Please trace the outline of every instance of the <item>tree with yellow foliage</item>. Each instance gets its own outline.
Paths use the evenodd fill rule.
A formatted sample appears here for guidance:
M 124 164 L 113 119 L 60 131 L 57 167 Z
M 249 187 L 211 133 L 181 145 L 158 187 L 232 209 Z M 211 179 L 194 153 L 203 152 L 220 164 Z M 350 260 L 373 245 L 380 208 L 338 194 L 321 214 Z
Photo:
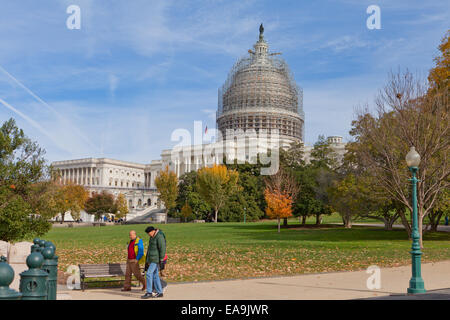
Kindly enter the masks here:
M 66 184 L 57 186 L 57 195 L 56 199 L 58 208 L 62 218 L 61 223 L 64 223 L 65 213 L 69 211 L 71 215 L 74 220 L 78 220 L 80 217 L 80 213 L 84 208 L 87 201 L 89 197 L 89 193 L 83 186 L 70 182 Z
M 155 179 L 155 184 L 160 195 L 160 199 L 164 204 L 166 211 L 165 223 L 167 223 L 168 214 L 170 209 L 174 208 L 176 205 L 176 199 L 178 195 L 178 179 L 176 175 L 173 171 L 170 171 L 168 166 L 166 166 L 165 170 L 159 172 L 158 176 Z
M 198 171 L 197 182 L 197 188 L 201 196 L 214 210 L 215 215 L 214 220 L 217 224 L 218 211 L 224 206 L 230 195 L 239 190 L 238 181 L 239 175 L 237 171 L 233 170 L 228 170 L 225 165 L 215 165 L 212 167 L 204 167 Z
M 125 195 L 122 193 L 120 193 L 117 198 L 115 203 L 117 210 L 116 217 L 119 218 L 125 218 L 129 211 Z
M 192 209 L 187 201 L 186 201 L 184 206 L 182 207 L 181 211 L 181 215 L 185 218 L 185 222 L 188 220 L 186 219 L 192 215 Z

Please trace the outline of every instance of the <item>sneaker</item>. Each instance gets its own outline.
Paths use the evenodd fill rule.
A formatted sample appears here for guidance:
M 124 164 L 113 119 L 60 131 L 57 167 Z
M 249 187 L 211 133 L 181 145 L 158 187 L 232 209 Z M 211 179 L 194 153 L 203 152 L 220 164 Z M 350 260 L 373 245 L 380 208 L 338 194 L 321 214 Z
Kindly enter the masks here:
M 159 298 L 163 297 L 163 293 L 158 293 L 154 295 L 153 294 L 152 298 Z
M 154 297 L 153 296 L 153 294 L 146 292 L 145 295 L 141 296 L 141 299 L 146 299 Z

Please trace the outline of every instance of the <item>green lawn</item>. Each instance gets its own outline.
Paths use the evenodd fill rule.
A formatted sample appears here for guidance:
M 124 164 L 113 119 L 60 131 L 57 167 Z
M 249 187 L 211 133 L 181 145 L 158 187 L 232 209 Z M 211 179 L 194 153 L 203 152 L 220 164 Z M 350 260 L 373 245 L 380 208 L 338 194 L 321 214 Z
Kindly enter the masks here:
M 298 223 L 282 229 L 279 235 L 276 230 L 276 221 L 254 223 L 182 224 L 156 225 L 167 235 L 169 261 L 167 265 L 166 277 L 168 281 L 191 281 L 224 279 L 323 272 L 363 269 L 373 264 L 380 266 L 397 266 L 411 263 L 409 253 L 411 244 L 404 230 L 385 231 L 381 228 L 371 227 L 354 227 L 350 229 L 332 225 L 315 228 L 311 225 L 303 229 Z M 135 229 L 147 245 L 148 236 L 144 234 L 145 225 L 122 225 L 118 226 L 67 228 L 53 228 L 43 239 L 54 241 L 60 260 L 60 269 L 65 270 L 70 264 L 91 263 L 125 262 L 126 250 L 129 229 Z M 425 234 L 423 262 L 450 260 L 450 233 L 440 232 Z

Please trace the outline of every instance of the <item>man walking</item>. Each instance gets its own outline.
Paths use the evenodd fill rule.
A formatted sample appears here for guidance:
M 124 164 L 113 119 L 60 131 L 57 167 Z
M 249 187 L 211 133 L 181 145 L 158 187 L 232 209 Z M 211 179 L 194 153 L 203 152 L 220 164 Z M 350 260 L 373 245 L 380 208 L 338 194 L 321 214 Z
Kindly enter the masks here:
M 160 280 L 159 275 L 159 271 L 160 265 L 164 260 L 166 252 L 166 241 L 164 233 L 162 231 L 151 226 L 148 226 L 145 231 L 150 237 L 147 251 L 146 260 L 146 279 L 147 281 L 146 286 L 147 290 L 144 296 L 142 296 L 142 299 L 155 298 L 163 297 L 163 291 Z M 152 291 L 153 285 L 156 292 L 153 296 Z
M 140 270 L 139 264 L 145 261 L 143 240 L 137 237 L 135 230 L 131 230 L 129 234 L 130 240 L 128 247 L 128 256 L 127 260 L 124 286 L 122 291 L 131 291 L 131 285 L 132 273 L 143 285 L 142 290 L 144 291 L 146 288 L 146 284 L 145 279 Z

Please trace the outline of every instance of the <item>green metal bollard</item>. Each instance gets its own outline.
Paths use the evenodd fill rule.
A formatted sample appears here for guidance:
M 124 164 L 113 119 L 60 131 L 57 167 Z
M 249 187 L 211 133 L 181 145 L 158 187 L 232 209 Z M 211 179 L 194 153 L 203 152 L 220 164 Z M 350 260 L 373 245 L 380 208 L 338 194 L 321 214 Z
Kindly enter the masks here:
M 50 241 L 46 241 L 45 245 L 46 249 L 48 247 L 53 248 L 54 251 L 53 252 L 54 254 L 52 259 L 54 262 L 56 266 L 56 282 L 57 280 L 58 262 L 58 258 L 59 258 L 56 254 L 56 248 L 54 244 Z M 57 289 L 57 284 L 56 286 L 56 291 Z M 56 295 L 58 293 L 55 293 L 55 297 Z
M 19 300 L 22 298 L 22 294 L 14 290 L 9 288 L 9 284 L 10 285 L 14 279 L 14 271 L 12 267 L 8 264 L 6 259 L 3 255 L 0 258 L 0 300 Z
M 39 244 L 40 240 L 39 238 L 35 238 L 34 240 L 33 238 L 33 245 L 31 247 L 31 253 L 39 251 L 40 246 Z
M 46 247 L 45 246 L 46 241 L 42 239 L 39 241 L 39 246 L 42 248 Z
M 58 263 L 58 258 L 59 258 L 56 254 L 56 248 L 54 244 L 50 241 L 47 241 L 45 245 L 45 247 L 52 247 L 54 250 L 54 255 L 52 259 L 55 261 L 57 267 Z
M 20 291 L 22 294 L 22 300 L 47 300 L 47 281 L 48 275 L 45 271 L 41 270 L 44 260 L 44 258 L 40 252 L 32 252 L 27 258 L 26 262 L 29 269 L 25 271 L 20 274 Z
M 42 250 L 42 254 L 44 258 L 44 262 L 41 269 L 48 273 L 47 286 L 47 300 L 56 300 L 57 294 L 57 262 L 53 260 L 54 252 L 53 247 L 47 247 Z

